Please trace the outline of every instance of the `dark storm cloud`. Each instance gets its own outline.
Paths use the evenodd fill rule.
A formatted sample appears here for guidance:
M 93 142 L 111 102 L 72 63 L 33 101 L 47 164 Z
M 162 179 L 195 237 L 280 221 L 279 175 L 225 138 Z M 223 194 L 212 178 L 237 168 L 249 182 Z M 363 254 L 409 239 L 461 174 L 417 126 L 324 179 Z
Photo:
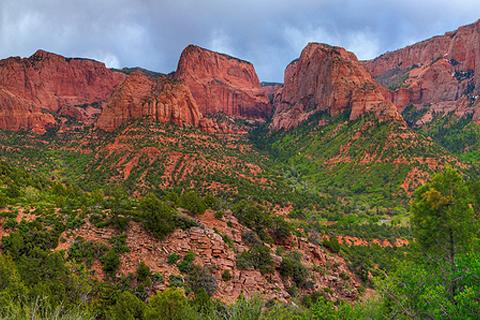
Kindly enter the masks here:
M 0 57 L 15 56 L 30 56 L 36 49 L 41 48 L 68 56 L 90 57 L 103 61 L 111 67 L 140 66 L 156 71 L 169 72 L 175 69 L 181 50 L 191 43 L 227 53 L 253 62 L 261 78 L 270 81 L 282 81 L 284 67 L 298 55 L 307 42 L 314 41 L 343 46 L 354 52 L 362 59 L 371 58 L 387 50 L 392 50 L 437 34 L 441 34 L 480 18 L 478 0 L 313 0 L 207 0 L 94 0 L 71 1 L 65 0 L 0 0 Z

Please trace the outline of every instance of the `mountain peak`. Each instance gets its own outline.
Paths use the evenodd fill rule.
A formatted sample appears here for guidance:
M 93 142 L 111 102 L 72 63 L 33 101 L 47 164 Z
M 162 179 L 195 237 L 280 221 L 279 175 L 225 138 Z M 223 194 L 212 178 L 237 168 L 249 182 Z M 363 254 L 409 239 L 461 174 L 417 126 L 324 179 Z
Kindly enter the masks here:
M 233 57 L 194 45 L 189 45 L 182 52 L 175 75 L 176 79 L 185 83 L 190 90 L 198 105 L 202 114 L 223 113 L 230 116 L 265 119 L 271 112 L 271 108 L 268 98 L 261 92 L 262 88 L 254 67 L 250 62 Z
M 226 58 L 235 60 L 241 63 L 244 63 L 252 65 L 252 63 L 246 60 L 241 59 L 228 54 L 209 49 L 193 44 L 189 44 L 182 52 L 181 56 L 196 52 L 198 54 L 208 54 L 221 56 Z
M 64 59 L 66 58 L 58 54 L 47 51 L 42 49 L 38 49 L 34 54 L 29 57 L 29 59 L 37 59 L 56 58 L 60 58 Z
M 367 71 L 360 63 L 354 54 L 342 48 L 316 43 L 309 43 L 302 51 L 300 58 L 291 63 L 285 71 L 285 78 L 280 101 L 277 101 L 276 109 L 271 126 L 272 130 L 288 130 L 298 126 L 315 114 L 322 111 L 326 111 L 332 116 L 338 115 L 350 109 L 350 120 L 355 120 L 364 113 L 373 112 L 379 120 L 390 119 L 404 122 L 393 104 L 387 100 L 381 87 L 375 82 Z

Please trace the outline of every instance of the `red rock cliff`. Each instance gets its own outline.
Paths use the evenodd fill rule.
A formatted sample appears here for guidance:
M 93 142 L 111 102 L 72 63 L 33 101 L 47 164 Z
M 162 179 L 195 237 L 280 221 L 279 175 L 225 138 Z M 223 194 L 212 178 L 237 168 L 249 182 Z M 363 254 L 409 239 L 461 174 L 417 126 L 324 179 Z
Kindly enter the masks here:
M 115 72 L 105 67 L 103 63 L 88 59 L 68 58 L 40 50 L 27 59 L 11 58 L 0 61 L 0 86 L 23 98 L 51 111 L 57 111 L 62 105 L 72 105 L 87 104 L 105 100 L 110 96 L 114 88 L 126 79 L 123 73 Z
M 374 81 L 369 73 L 358 61 L 354 54 L 349 52 L 344 49 L 310 42 L 302 52 L 300 58 L 292 62 L 286 69 L 285 73 L 284 86 L 276 102 L 276 109 L 271 126 L 272 130 L 288 130 L 297 126 L 314 114 L 324 110 L 335 116 L 346 110 L 351 110 L 350 119 L 354 120 L 366 112 L 372 112 L 380 119 L 389 119 L 402 120 L 394 105 L 384 97 L 382 88 Z
M 453 111 L 459 115 L 471 112 L 479 112 L 475 106 L 480 90 L 480 20 L 473 24 L 461 27 L 453 32 L 449 32 L 442 36 L 438 36 L 398 50 L 384 54 L 373 60 L 363 63 L 376 79 L 392 89 L 392 101 L 402 109 L 410 103 L 419 106 L 430 105 L 429 109 L 430 113 L 437 112 L 449 112 Z M 422 121 L 428 121 L 430 114 Z
M 272 111 L 269 101 L 261 86 L 253 65 L 248 62 L 232 57 L 195 46 L 190 45 L 182 52 L 175 77 L 184 83 L 189 88 L 199 107 L 202 114 L 207 115 L 220 112 L 233 116 L 255 119 L 265 119 Z
M 0 88 L 2 92 L 0 96 L 0 129 L 12 130 L 27 129 L 35 129 L 39 133 L 44 132 L 47 127 L 55 124 L 53 116 L 47 112 L 57 112 L 61 107 L 68 106 L 89 104 L 106 100 L 117 86 L 126 79 L 124 74 L 109 70 L 103 63 L 85 59 L 71 59 L 40 50 L 30 57 L 22 59 L 17 57 L 0 60 Z
M 0 129 L 2 130 L 17 131 L 23 129 L 31 130 L 36 133 L 42 134 L 50 127 L 54 126 L 56 122 L 54 118 L 51 114 L 44 112 L 30 101 L 21 98 L 11 93 L 10 91 L 0 88 Z
M 131 120 L 145 118 L 163 123 L 172 122 L 181 126 L 186 125 L 199 126 L 199 122 L 201 115 L 197 105 L 190 92 L 186 86 L 168 79 L 166 77 L 154 78 L 150 77 L 143 73 L 137 71 L 128 76 L 127 80 L 120 86 L 106 103 L 106 105 L 97 122 L 97 128 L 107 131 L 112 131 L 121 125 Z

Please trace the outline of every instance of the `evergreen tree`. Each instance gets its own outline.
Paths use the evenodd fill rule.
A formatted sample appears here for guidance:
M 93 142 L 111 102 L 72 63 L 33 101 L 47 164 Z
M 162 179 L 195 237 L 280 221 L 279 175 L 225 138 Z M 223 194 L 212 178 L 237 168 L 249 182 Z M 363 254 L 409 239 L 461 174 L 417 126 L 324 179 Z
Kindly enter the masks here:
M 412 226 L 416 240 L 422 253 L 427 257 L 427 263 L 441 267 L 448 266 L 444 273 L 453 273 L 457 272 L 456 263 L 456 255 L 469 251 L 475 241 L 477 231 L 477 223 L 474 210 L 474 199 L 467 184 L 459 173 L 448 167 L 444 172 L 434 175 L 429 182 L 417 190 L 412 206 L 413 215 L 412 220 Z M 453 281 L 449 288 L 452 298 L 455 293 L 456 285 Z

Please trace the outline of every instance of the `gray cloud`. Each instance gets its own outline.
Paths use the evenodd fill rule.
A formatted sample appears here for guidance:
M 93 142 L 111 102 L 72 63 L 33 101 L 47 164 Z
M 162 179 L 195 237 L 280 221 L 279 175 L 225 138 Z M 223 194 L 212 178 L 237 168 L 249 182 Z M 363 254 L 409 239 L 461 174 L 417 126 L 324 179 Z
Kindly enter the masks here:
M 345 47 L 355 53 L 362 59 L 372 58 L 385 51 L 392 50 L 437 34 L 441 34 L 480 18 L 477 0 L 402 0 L 214 0 L 55 0 L 1 0 L 0 5 L 0 57 L 17 56 L 28 56 L 40 48 L 69 56 L 90 57 L 104 62 L 111 67 L 140 66 L 156 71 L 169 72 L 175 69 L 182 49 L 191 43 L 227 53 L 253 62 L 261 79 L 269 81 L 282 81 L 284 67 L 297 56 L 308 41 L 324 42 Z

